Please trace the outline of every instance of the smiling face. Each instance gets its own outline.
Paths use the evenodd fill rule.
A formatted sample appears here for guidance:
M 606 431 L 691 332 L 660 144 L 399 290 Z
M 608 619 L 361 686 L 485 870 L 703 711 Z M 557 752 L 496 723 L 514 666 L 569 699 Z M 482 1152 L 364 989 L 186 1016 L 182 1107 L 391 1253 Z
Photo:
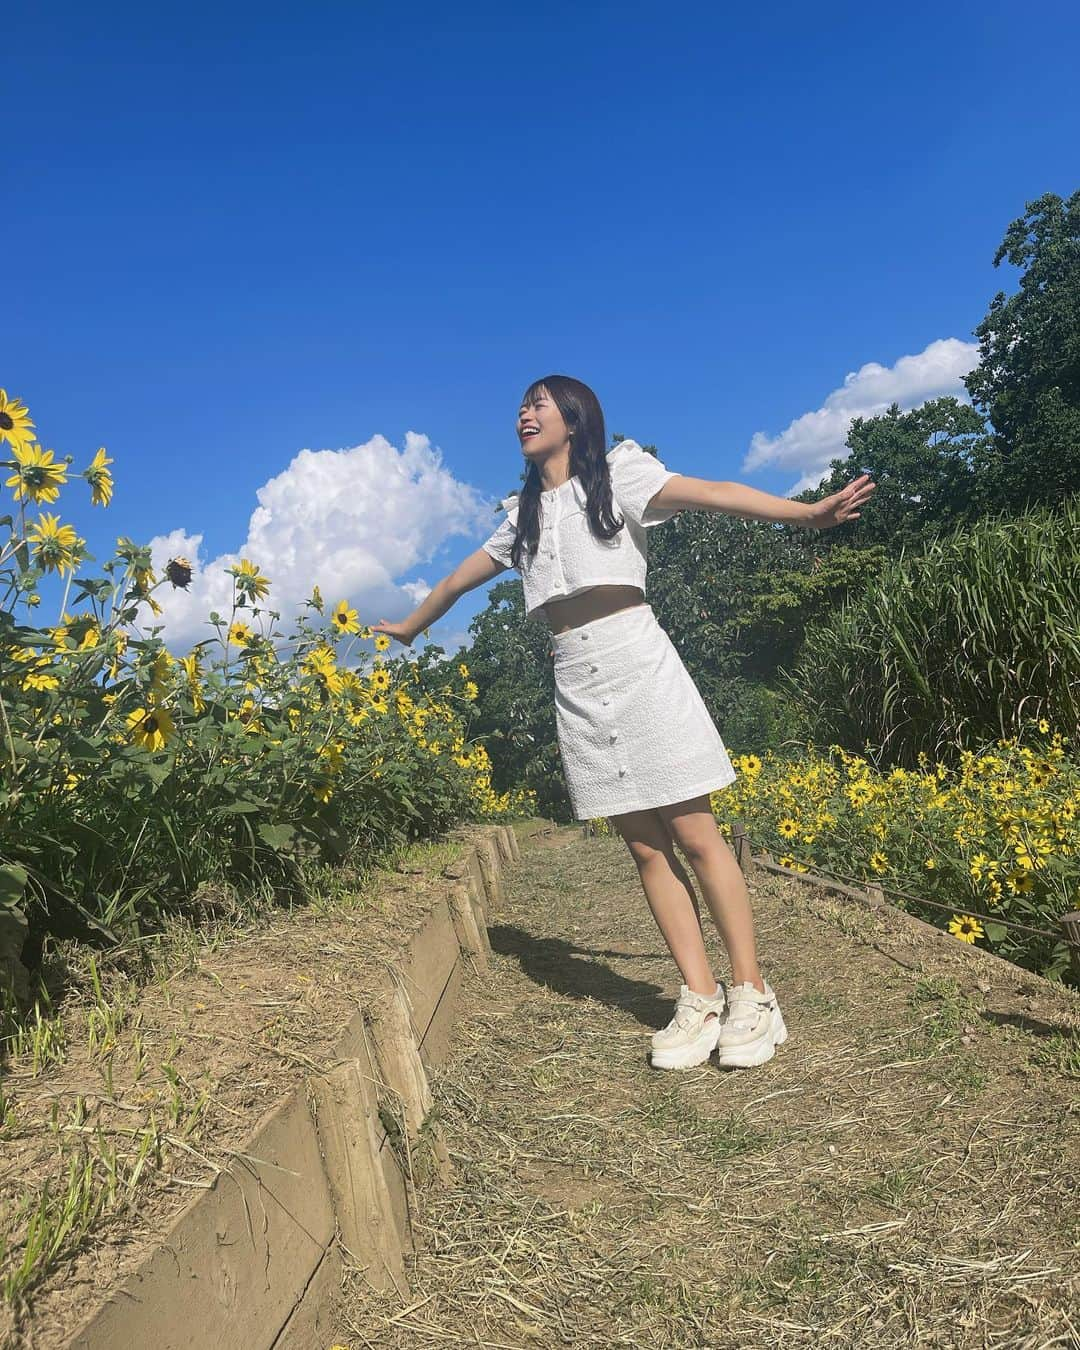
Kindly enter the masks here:
M 531 460 L 543 460 L 552 454 L 569 453 L 570 447 L 569 431 L 559 408 L 545 388 L 541 387 L 531 392 L 531 397 L 520 405 L 517 421 L 517 430 L 523 454 Z

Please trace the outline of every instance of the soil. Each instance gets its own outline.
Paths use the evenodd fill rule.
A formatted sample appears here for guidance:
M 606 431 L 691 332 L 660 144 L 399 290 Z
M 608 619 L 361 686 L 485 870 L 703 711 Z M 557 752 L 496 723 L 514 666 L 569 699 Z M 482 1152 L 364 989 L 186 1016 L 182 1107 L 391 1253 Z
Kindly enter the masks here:
M 632 860 L 618 837 L 585 838 L 573 826 L 532 841 L 508 876 L 506 905 L 493 916 L 491 970 L 468 974 L 450 1059 L 430 1077 L 456 1176 L 420 1189 L 409 1304 L 372 1292 L 360 1271 L 348 1271 L 332 1340 L 345 1347 L 717 1347 L 1016 1347 L 1080 1346 L 1077 1078 L 1080 1001 L 1076 993 L 989 958 L 946 935 L 915 930 L 890 908 L 871 911 L 793 879 L 754 869 L 751 886 L 762 970 L 777 992 L 790 1036 L 769 1063 L 753 1069 L 655 1070 L 648 1063 L 648 1039 L 671 1015 L 681 979 L 648 910 Z M 722 947 L 702 903 L 715 975 L 730 979 Z

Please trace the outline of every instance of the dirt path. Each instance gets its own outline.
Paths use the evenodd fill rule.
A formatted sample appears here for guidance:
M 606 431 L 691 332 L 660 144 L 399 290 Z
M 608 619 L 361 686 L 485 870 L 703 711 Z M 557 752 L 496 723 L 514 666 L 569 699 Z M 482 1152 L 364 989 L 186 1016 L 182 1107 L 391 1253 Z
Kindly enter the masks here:
M 647 909 L 631 859 L 619 839 L 583 840 L 574 828 L 525 850 L 491 932 L 495 961 L 487 977 L 471 976 L 450 1061 L 435 1073 L 432 1085 L 458 1175 L 420 1192 L 419 1249 L 408 1310 L 369 1292 L 361 1274 L 352 1274 L 334 1339 L 347 1347 L 536 1346 L 659 1347 L 1080 1346 L 1078 1261 L 1077 996 L 945 942 L 913 934 L 893 915 L 864 912 L 790 879 L 757 872 L 752 891 L 763 969 L 778 992 L 791 1037 L 770 1063 L 757 1069 L 660 1071 L 648 1066 L 648 1036 L 670 1017 L 680 978 Z M 728 978 L 719 938 L 710 923 L 706 939 L 717 975 Z

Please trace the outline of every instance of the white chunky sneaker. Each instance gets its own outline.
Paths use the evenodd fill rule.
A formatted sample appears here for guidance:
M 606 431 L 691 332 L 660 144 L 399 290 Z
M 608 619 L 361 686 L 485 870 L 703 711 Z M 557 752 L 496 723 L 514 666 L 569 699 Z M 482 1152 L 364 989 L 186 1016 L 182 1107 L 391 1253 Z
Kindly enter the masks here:
M 694 993 L 683 983 L 676 1003 L 674 1016 L 666 1027 L 652 1035 L 651 1064 L 659 1068 L 691 1068 L 706 1061 L 717 1044 L 725 1002 L 725 992 L 723 983 L 718 983 L 715 994 L 711 996 Z
M 788 1034 L 775 993 L 766 980 L 764 994 L 748 981 L 727 990 L 727 1010 L 720 1027 L 717 1041 L 718 1061 L 721 1066 L 750 1067 L 762 1064 L 774 1056 L 776 1046 L 786 1041 Z

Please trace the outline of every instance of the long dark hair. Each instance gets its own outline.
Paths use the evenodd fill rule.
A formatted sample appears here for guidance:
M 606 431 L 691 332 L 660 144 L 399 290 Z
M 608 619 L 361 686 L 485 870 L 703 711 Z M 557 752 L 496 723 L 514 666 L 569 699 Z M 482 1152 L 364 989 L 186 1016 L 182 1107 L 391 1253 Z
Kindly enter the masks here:
M 587 385 L 569 376 L 554 374 L 532 382 L 522 398 L 522 405 L 533 405 L 541 392 L 546 392 L 557 406 L 567 426 L 570 438 L 570 472 L 578 478 L 586 493 L 586 510 L 590 525 L 595 534 L 605 540 L 615 537 L 625 522 L 613 514 L 610 476 L 606 456 L 606 441 L 604 417 L 598 398 Z M 537 463 L 529 461 L 523 485 L 520 489 L 515 537 L 511 550 L 511 565 L 519 569 L 523 550 L 527 547 L 530 557 L 535 555 L 539 543 L 540 527 L 541 480 Z

